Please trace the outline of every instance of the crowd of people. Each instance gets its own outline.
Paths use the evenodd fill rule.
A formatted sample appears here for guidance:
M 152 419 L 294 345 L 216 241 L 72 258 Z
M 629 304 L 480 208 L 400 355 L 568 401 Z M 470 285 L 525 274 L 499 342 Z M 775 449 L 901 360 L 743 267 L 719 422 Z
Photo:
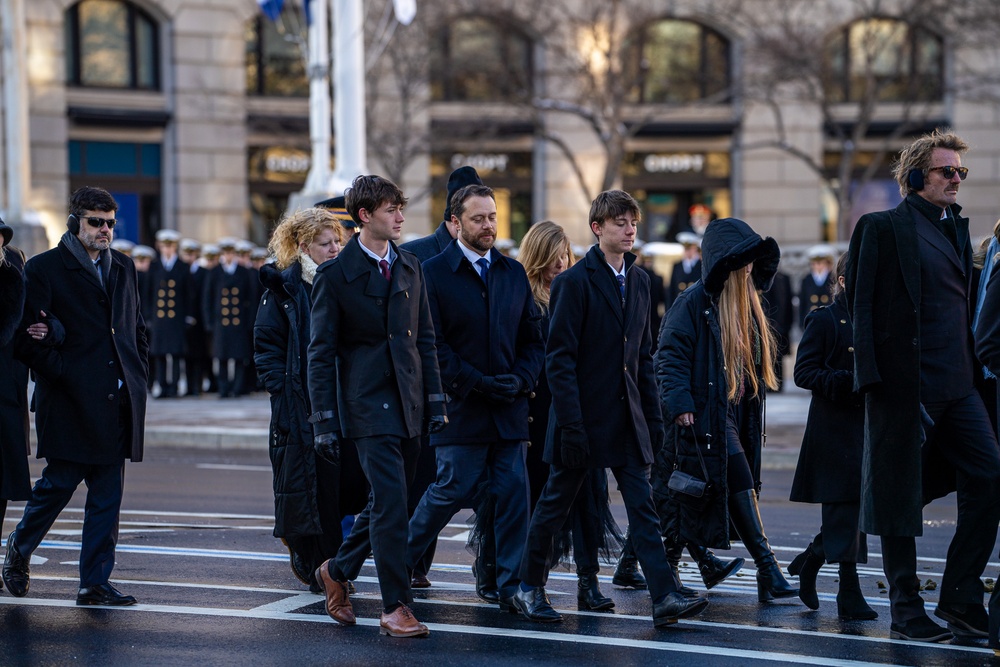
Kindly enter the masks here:
M 397 638 L 430 634 L 411 609 L 414 588 L 427 588 L 437 534 L 464 508 L 476 510 L 471 544 L 478 597 L 537 623 L 562 620 L 544 590 L 551 567 L 565 558 L 575 563 L 580 607 L 601 612 L 615 606 L 598 584 L 601 554 L 619 556 L 614 584 L 649 590 L 654 627 L 666 627 L 704 612 L 709 597 L 681 583 L 677 567 L 684 548 L 696 559 L 707 591 L 742 569 L 745 559 L 717 557 L 739 539 L 754 561 L 759 602 L 794 597 L 818 610 L 817 573 L 826 562 L 839 565 L 838 617 L 855 622 L 876 619 L 860 588 L 856 564 L 868 562 L 867 535 L 878 535 L 890 594 L 890 638 L 937 643 L 957 635 L 998 643 L 1000 594 L 985 605 L 982 578 L 1000 523 L 1000 453 L 996 432 L 996 376 L 1000 368 L 1000 287 L 995 287 L 1000 231 L 975 250 L 957 199 L 967 144 L 953 133 L 934 131 L 905 147 L 893 169 L 903 200 L 894 210 L 866 214 L 858 222 L 848 252 L 839 258 L 830 246 L 814 247 L 800 290 L 801 334 L 793 381 L 813 394 L 790 500 L 822 505 L 822 523 L 808 547 L 782 570 L 766 536 L 758 504 L 767 394 L 781 388 L 781 359 L 789 350 L 788 276 L 782 280 L 779 245 L 736 218 L 714 219 L 677 236 L 685 249 L 659 312 L 653 275 L 635 262 L 640 205 L 624 190 L 603 191 L 592 203 L 588 222 L 596 243 L 577 258 L 561 225 L 545 220 L 530 227 L 514 260 L 498 251 L 496 195 L 469 166 L 451 173 L 445 217 L 433 235 L 400 245 L 407 197 L 394 182 L 371 174 L 357 177 L 342 199 L 287 214 L 273 232 L 266 264 L 256 267 L 234 239 L 219 243 L 219 264 L 194 260 L 194 245 L 167 231 L 157 235 L 158 255 L 147 268 L 137 247 L 129 258 L 111 249 L 117 203 L 99 187 L 73 193 L 67 232 L 56 248 L 24 262 L 3 225 L 0 261 L 0 501 L 28 500 L 23 516 L 8 539 L 2 581 L 15 597 L 29 592 L 30 556 L 82 480 L 88 485 L 77 604 L 122 605 L 136 602 L 111 585 L 125 459 L 142 460 L 142 423 L 153 364 L 159 397 L 177 396 L 182 368 L 188 394 L 203 390 L 210 356 L 220 397 L 238 395 L 256 382 L 271 396 L 270 455 L 274 470 L 275 536 L 285 541 L 294 575 L 325 599 L 326 612 L 341 625 L 355 625 L 351 585 L 369 556 L 374 558 L 382 599 L 380 632 Z M 920 596 L 915 564 L 923 505 L 956 490 L 959 515 L 935 611 L 947 628 L 930 620 Z M 42 478 L 29 489 L 27 466 L 27 370 L 33 372 Z M 629 517 L 624 536 L 609 512 L 609 469 Z M 211 353 L 191 335 L 197 327 L 211 335 Z

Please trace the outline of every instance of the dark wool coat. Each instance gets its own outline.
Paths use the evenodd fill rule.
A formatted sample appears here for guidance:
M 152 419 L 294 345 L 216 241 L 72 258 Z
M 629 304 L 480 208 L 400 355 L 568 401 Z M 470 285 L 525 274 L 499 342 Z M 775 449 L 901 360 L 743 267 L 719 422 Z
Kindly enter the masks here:
M 314 433 L 339 432 L 343 437 L 354 438 L 387 435 L 413 439 L 425 431 L 425 418 L 446 413 L 434 341 L 434 329 L 428 304 L 423 272 L 413 253 L 399 250 L 391 269 L 391 282 L 387 282 L 378 271 L 374 262 L 363 252 L 356 234 L 337 257 L 321 265 L 315 275 L 312 293 L 311 341 L 308 351 L 308 387 L 314 415 L 323 421 L 314 425 Z
M 683 261 L 679 261 L 674 264 L 671 272 L 670 283 L 667 289 L 665 300 L 665 305 L 668 311 L 679 295 L 681 293 L 696 282 L 701 279 L 702 267 L 701 259 L 695 262 L 690 272 L 685 272 Z M 658 335 L 659 328 L 655 329 Z
M 435 232 L 427 236 L 402 244 L 400 249 L 409 251 L 416 255 L 421 264 L 444 251 L 453 239 L 447 228 L 447 222 L 441 222 Z
M 313 447 L 312 427 L 307 420 L 311 410 L 308 397 L 306 376 L 310 310 L 309 298 L 301 277 L 301 266 L 296 262 L 280 273 L 276 267 L 265 265 L 259 274 L 265 290 L 254 327 L 254 357 L 258 377 L 270 396 L 271 416 L 269 439 L 269 453 L 274 474 L 273 487 L 275 498 L 275 537 L 297 537 L 322 534 L 317 499 L 316 459 Z
M 95 274 L 87 270 L 70 250 L 65 236 L 57 247 L 31 258 L 26 264 L 27 296 L 24 314 L 17 336 L 17 353 L 36 375 L 35 400 L 39 458 L 52 458 L 87 464 L 116 464 L 125 457 L 137 462 L 142 460 L 148 365 L 148 348 L 145 325 L 140 310 L 136 270 L 130 258 L 112 249 L 103 287 Z M 65 331 L 65 340 L 55 345 L 33 340 L 25 331 L 42 310 L 58 319 Z M 119 394 L 126 391 L 131 405 L 131 434 L 122 453 L 119 444 Z
M 207 333 L 205 328 L 203 302 L 206 279 L 209 272 L 203 267 L 199 267 L 189 275 L 189 302 L 190 306 L 189 313 L 195 320 L 194 324 L 189 323 L 185 330 L 186 356 L 190 358 L 202 359 L 206 358 L 207 348 Z
M 203 316 L 206 328 L 212 333 L 212 353 L 214 358 L 248 361 L 252 358 L 252 331 L 258 296 L 258 283 L 249 269 L 238 265 L 233 274 L 227 274 L 221 264 L 210 271 L 206 278 L 202 304 Z
M 853 391 L 854 352 L 852 326 L 847 310 L 846 299 L 842 294 L 837 296 L 829 307 L 820 308 L 807 315 L 805 330 L 798 346 L 794 374 L 795 384 L 813 393 L 797 466 L 789 499 L 796 502 L 819 503 L 858 502 L 860 497 L 861 459 L 864 437 L 864 407 L 860 396 Z
M 167 355 L 182 356 L 186 351 L 186 317 L 192 314 L 190 265 L 177 258 L 169 272 L 159 260 L 153 262 L 149 272 L 150 303 L 146 311 L 151 314 L 147 323 L 150 330 L 150 354 L 154 356 Z
M 631 442 L 637 445 L 643 461 L 648 464 L 654 460 L 650 433 L 660 433 L 663 424 L 656 396 L 649 328 L 649 278 L 645 272 L 633 269 L 635 255 L 626 252 L 626 295 L 623 307 L 618 284 L 599 246 L 594 244 L 583 259 L 555 278 L 550 291 L 550 322 L 546 354 L 546 372 L 553 398 L 550 431 L 545 448 L 545 460 L 550 463 L 561 463 L 561 426 L 582 423 L 589 439 L 588 468 L 623 467 L 627 462 L 626 445 Z
M 921 271 L 916 222 L 922 200 L 917 194 L 911 194 L 893 210 L 862 215 L 851 238 L 846 279 L 846 293 L 853 323 L 855 355 L 855 390 L 865 395 L 866 413 L 865 439 L 862 462 L 861 513 L 860 530 L 870 534 L 893 536 L 918 536 L 922 534 L 922 512 L 926 490 L 922 485 L 923 471 L 922 452 L 923 432 L 920 415 L 920 336 Z M 960 217 L 961 207 L 953 204 L 950 211 L 956 225 L 965 275 L 972 276 L 968 218 Z
M 806 275 L 801 279 L 799 294 L 799 326 L 804 329 L 806 316 L 815 309 L 829 305 L 832 301 L 832 293 L 835 279 L 834 272 L 831 270 L 825 282 L 821 286 L 816 284 L 811 274 Z
M 481 377 L 515 373 L 520 378 L 526 391 L 534 387 L 543 364 L 544 350 L 540 328 L 540 313 L 535 302 L 522 264 L 491 250 L 488 289 L 477 271 L 465 257 L 457 241 L 452 241 L 444 251 L 423 264 L 430 310 L 433 320 L 442 385 L 451 398 L 448 428 L 430 438 L 431 445 L 481 444 L 507 440 L 528 441 L 528 402 L 526 392 L 519 396 L 509 405 L 499 405 L 473 389 Z
M 23 274 L 23 260 L 19 250 L 5 245 L 0 251 L 7 258 L 0 266 L 0 500 L 27 500 L 31 493 L 28 463 L 28 435 L 27 368 L 14 358 L 14 336 L 22 317 L 25 294 L 25 284 Z M 0 222 L 0 231 L 8 228 Z
M 678 298 L 665 318 L 661 328 L 656 363 L 656 376 L 665 424 L 665 442 L 652 470 L 653 491 L 665 538 L 679 544 L 688 543 L 714 548 L 730 548 L 727 476 L 726 422 L 729 405 L 717 305 L 717 299 L 730 272 L 753 262 L 752 282 L 759 291 L 767 289 L 777 269 L 781 252 L 772 238 L 762 239 L 745 222 L 735 219 L 721 219 L 711 222 L 703 238 L 702 280 L 687 288 Z M 667 491 L 667 481 L 675 468 L 704 479 L 695 446 L 701 448 L 711 482 L 718 491 L 707 508 L 699 512 L 672 499 Z M 760 490 L 760 461 L 763 433 L 763 404 L 766 391 L 757 396 L 745 395 L 740 409 L 746 414 L 740 433 L 740 440 L 748 460 L 756 488 Z M 681 429 L 674 421 L 680 414 L 694 413 L 694 427 Z

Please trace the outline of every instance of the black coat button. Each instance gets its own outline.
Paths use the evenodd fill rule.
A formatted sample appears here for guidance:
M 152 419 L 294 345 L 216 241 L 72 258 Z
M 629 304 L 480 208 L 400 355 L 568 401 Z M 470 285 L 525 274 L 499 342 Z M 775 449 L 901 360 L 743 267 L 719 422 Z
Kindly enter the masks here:
M 111 401 L 115 399 L 115 395 L 113 394 L 109 394 L 107 397 L 108 400 Z

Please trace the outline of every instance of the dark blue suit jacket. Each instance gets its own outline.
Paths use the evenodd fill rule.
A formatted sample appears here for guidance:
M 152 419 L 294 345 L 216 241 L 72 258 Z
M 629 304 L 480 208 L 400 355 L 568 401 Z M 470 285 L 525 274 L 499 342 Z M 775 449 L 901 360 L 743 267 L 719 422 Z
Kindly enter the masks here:
M 489 282 L 488 290 L 476 270 L 463 254 L 456 241 L 452 241 L 443 252 L 422 264 L 434 327 L 442 387 L 453 398 L 448 409 L 450 424 L 446 430 L 431 436 L 431 445 L 492 443 L 498 440 L 528 440 L 528 405 L 526 393 L 509 405 L 497 404 L 473 389 L 481 377 L 513 373 L 521 378 L 526 391 L 534 388 L 543 363 L 544 348 L 540 330 L 540 313 L 534 301 L 526 274 L 521 264 L 492 249 L 490 257 Z

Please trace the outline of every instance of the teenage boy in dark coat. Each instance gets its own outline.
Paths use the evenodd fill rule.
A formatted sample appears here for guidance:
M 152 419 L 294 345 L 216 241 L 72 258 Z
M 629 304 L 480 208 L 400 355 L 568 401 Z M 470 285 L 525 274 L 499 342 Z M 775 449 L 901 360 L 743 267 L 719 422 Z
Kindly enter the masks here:
M 549 436 L 546 442 L 545 459 L 553 468 L 533 514 L 520 573 L 522 582 L 516 594 L 503 603 L 534 621 L 549 622 L 562 620 L 547 599 L 544 588 L 553 549 L 553 536 L 563 525 L 589 468 L 611 468 L 618 482 L 628 515 L 632 543 L 646 576 L 653 603 L 654 626 L 661 627 L 700 613 L 707 605 L 706 599 L 681 595 L 679 580 L 667 561 L 659 533 L 658 518 L 652 501 L 649 473 L 654 454 L 662 444 L 663 425 L 654 376 L 649 327 L 649 281 L 645 272 L 629 270 L 636 259 L 631 252 L 640 216 L 637 201 L 621 190 L 603 191 L 592 204 L 589 226 L 599 241 L 581 261 L 553 280 L 550 304 L 551 317 L 546 355 L 546 371 L 553 397 Z
M 937 131 L 923 136 L 902 151 L 893 172 L 905 199 L 896 209 L 862 215 L 852 236 L 845 289 L 853 322 L 855 357 L 854 389 L 866 397 L 865 443 L 862 466 L 861 531 L 881 536 L 884 569 L 888 580 L 892 621 L 889 638 L 931 642 L 947 640 L 954 633 L 986 638 L 988 629 L 981 577 L 995 541 L 1000 510 L 1000 449 L 984 406 L 974 386 L 974 375 L 980 367 L 974 355 L 969 297 L 972 265 L 968 218 L 961 217 L 957 199 L 960 182 L 969 173 L 960 163 L 969 146 L 955 134 Z M 922 534 L 922 505 L 936 497 L 934 486 L 958 488 L 958 513 L 955 534 L 949 550 L 935 615 L 947 622 L 950 632 L 933 622 L 925 613 L 916 570 L 916 537 Z M 928 456 L 940 457 L 948 464 L 924 468 L 923 459 Z
M 144 322 L 141 315 L 135 268 L 128 257 L 110 249 L 117 205 L 111 194 L 99 188 L 83 187 L 72 194 L 68 228 L 57 247 L 34 257 L 26 263 L 27 296 L 17 352 L 36 375 L 35 399 L 39 457 L 48 461 L 17 526 L 8 539 L 3 578 L 10 592 L 19 598 L 28 592 L 30 557 L 82 481 L 87 483 L 87 511 L 83 522 L 78 605 L 131 605 L 136 598 L 119 593 L 108 581 L 114 566 L 125 459 L 142 460 L 148 350 Z M 44 340 L 36 340 L 28 329 L 47 314 L 56 315 L 62 327 L 52 327 Z
M 345 194 L 348 210 L 360 229 L 336 259 L 324 263 L 317 271 L 312 290 L 311 340 L 308 351 L 308 380 L 315 447 L 319 455 L 331 461 L 339 461 L 339 439 L 353 439 L 371 488 L 370 500 L 334 559 L 324 562 L 314 576 L 325 592 L 327 613 L 343 625 L 356 623 L 345 582 L 355 579 L 370 551 L 375 559 L 383 605 L 379 632 L 396 637 L 427 636 L 427 627 L 417 621 L 407 605 L 413 601 L 403 548 L 407 538 L 406 490 L 414 471 L 422 433 L 440 431 L 448 423 L 434 343 L 434 332 L 421 268 L 413 254 L 398 249 L 393 242 L 400 237 L 406 198 L 393 182 L 378 176 L 358 176 Z

